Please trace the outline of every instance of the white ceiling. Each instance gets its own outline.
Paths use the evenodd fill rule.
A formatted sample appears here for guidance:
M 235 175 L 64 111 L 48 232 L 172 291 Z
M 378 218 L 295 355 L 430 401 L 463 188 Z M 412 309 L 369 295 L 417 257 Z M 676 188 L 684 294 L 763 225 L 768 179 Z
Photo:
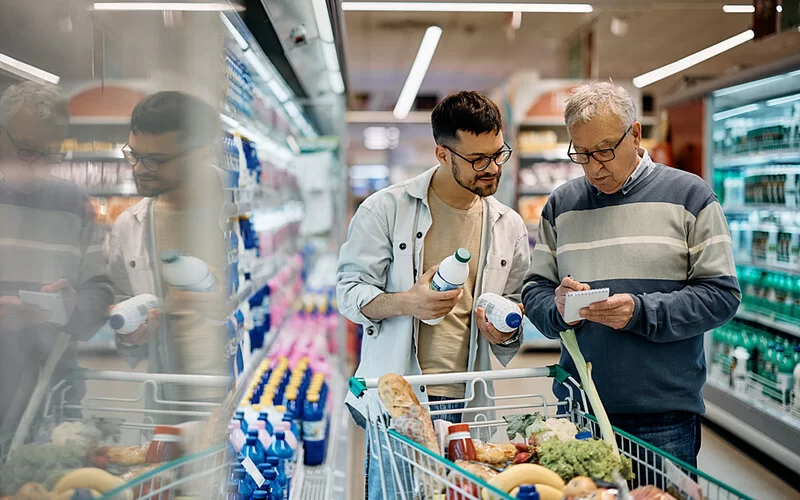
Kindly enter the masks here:
M 627 80 L 685 56 L 749 29 L 751 22 L 751 14 L 723 14 L 721 4 L 737 2 L 656 2 L 629 0 L 585 0 L 596 8 L 592 14 L 524 14 L 521 27 L 512 41 L 506 36 L 507 14 L 466 13 L 426 13 L 344 12 L 350 91 L 373 93 L 372 109 L 392 109 L 413 60 L 426 27 L 434 24 L 443 28 L 443 36 L 420 92 L 441 94 L 464 88 L 489 90 L 518 70 L 537 70 L 543 78 L 562 78 L 566 76 L 567 46 L 583 32 L 594 29 L 594 69 L 597 77 Z M 715 77 L 734 70 L 766 63 L 800 52 L 800 32 L 787 32 L 763 40 L 750 42 L 643 90 L 658 96 L 668 94 L 676 88 L 684 77 Z M 627 35 L 620 37 L 611 34 L 610 25 L 613 17 L 623 18 L 630 25 Z

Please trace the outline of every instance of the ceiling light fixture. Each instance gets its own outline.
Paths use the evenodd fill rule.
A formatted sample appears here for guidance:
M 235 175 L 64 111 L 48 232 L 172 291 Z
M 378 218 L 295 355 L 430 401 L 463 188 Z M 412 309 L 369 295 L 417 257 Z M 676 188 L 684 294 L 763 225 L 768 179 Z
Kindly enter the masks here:
M 240 11 L 245 9 L 241 6 L 226 2 L 94 2 L 93 9 L 99 11 L 182 11 L 205 12 L 234 11 Z
M 713 120 L 718 121 L 761 109 L 761 106 L 758 104 L 752 104 L 736 108 L 713 114 Z
M 755 12 L 755 7 L 752 5 L 723 5 L 723 13 L 747 13 L 751 14 Z M 784 10 L 781 5 L 776 6 L 776 11 L 780 13 Z
M 319 36 L 325 42 L 333 43 L 334 39 L 331 22 L 329 16 L 326 0 L 312 0 L 312 6 Z
M 644 87 L 680 72 L 727 51 L 754 38 L 754 30 L 748 30 L 744 32 L 669 64 L 634 78 L 633 83 L 635 87 L 640 88 Z
M 426 31 L 421 43 L 414 62 L 410 70 L 406 81 L 403 87 L 393 112 L 394 116 L 399 120 L 405 119 L 408 115 L 412 107 L 434 54 L 440 38 L 442 34 L 442 29 L 437 26 L 430 26 Z
M 19 77 L 42 83 L 58 84 L 61 77 L 25 63 L 4 54 L 0 53 L 0 69 L 13 74 Z
M 378 2 L 344 1 L 341 8 L 346 11 L 373 11 L 396 12 L 488 12 L 511 13 L 515 12 L 528 13 L 592 13 L 593 7 L 589 4 L 565 3 L 527 3 L 453 2 Z

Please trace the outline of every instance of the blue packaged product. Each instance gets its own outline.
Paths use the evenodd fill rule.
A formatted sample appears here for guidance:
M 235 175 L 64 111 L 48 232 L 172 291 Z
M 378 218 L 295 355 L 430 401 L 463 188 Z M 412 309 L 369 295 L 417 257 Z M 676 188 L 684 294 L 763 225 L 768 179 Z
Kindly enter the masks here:
M 247 437 L 256 437 L 256 445 L 259 449 L 259 451 L 263 454 L 264 458 L 264 465 L 266 462 L 266 456 L 267 452 L 266 448 L 263 444 L 258 438 L 259 429 L 253 428 L 248 430 Z
M 234 416 L 234 420 L 238 421 L 243 432 L 246 434 L 248 430 L 248 425 L 244 417 L 244 411 L 236 411 Z
M 284 469 L 281 463 L 279 458 L 275 457 L 268 457 L 267 464 L 276 471 L 277 475 L 277 481 L 281 488 L 284 493 L 284 498 L 287 498 L 286 493 L 288 482 Z
M 540 500 L 540 495 L 535 486 L 536 485 L 521 485 L 518 492 L 516 497 L 517 499 L 532 500 Z
M 277 473 L 274 467 L 268 464 L 259 465 L 259 471 L 265 479 L 266 482 L 270 484 L 271 493 L 269 497 L 270 500 L 284 500 L 284 491 L 277 478 Z
M 307 396 L 304 408 L 303 433 L 304 447 L 304 464 L 311 466 L 321 465 L 325 459 L 327 447 L 327 420 L 324 407 L 320 402 L 318 394 L 312 394 Z
M 267 457 L 263 449 L 263 445 L 259 446 L 260 442 L 257 436 L 248 435 L 245 445 L 240 452 L 239 457 L 240 462 L 247 457 L 249 457 L 253 463 L 257 466 L 266 462 Z
M 267 500 L 269 496 L 269 492 L 268 489 L 265 485 L 266 489 L 261 489 L 257 491 L 254 492 L 251 498 L 253 500 Z
M 246 475 L 246 471 L 242 468 L 236 470 L 235 477 L 234 481 L 238 484 L 238 491 L 239 495 L 243 498 L 250 498 L 254 490 L 252 485 L 249 480 L 249 475 Z
M 286 496 L 290 498 L 291 494 L 294 464 L 294 453 L 291 447 L 285 440 L 285 433 L 282 431 L 275 431 L 275 439 L 270 447 L 271 455 L 276 457 L 279 459 L 279 463 L 283 466 L 287 483 L 286 490 Z
M 295 413 L 287 408 L 287 411 L 282 420 L 281 421 L 290 423 L 290 427 L 293 434 L 299 439 L 301 435 L 301 430 L 298 425 L 295 415 Z
M 264 411 L 262 411 L 259 415 L 258 420 L 263 421 L 265 421 L 265 427 L 270 436 L 274 435 L 274 429 L 268 418 L 268 412 Z

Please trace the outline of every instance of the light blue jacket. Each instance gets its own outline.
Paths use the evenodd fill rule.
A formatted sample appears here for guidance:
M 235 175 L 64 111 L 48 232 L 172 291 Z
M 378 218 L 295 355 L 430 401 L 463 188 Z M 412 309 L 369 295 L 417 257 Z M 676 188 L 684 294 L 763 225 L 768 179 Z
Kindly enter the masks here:
M 417 355 L 418 320 L 410 316 L 393 317 L 379 321 L 370 320 L 361 313 L 362 308 L 380 294 L 407 291 L 425 271 L 422 267 L 425 237 L 432 223 L 427 196 L 429 185 L 437 166 L 412 179 L 389 187 L 371 196 L 361 204 L 350 224 L 347 242 L 341 248 L 338 266 L 337 298 L 340 312 L 350 320 L 363 326 L 364 333 L 360 363 L 355 376 L 367 378 L 379 377 L 387 373 L 418 375 L 421 371 Z M 524 278 L 529 269 L 530 255 L 527 230 L 521 216 L 492 197 L 482 198 L 484 219 L 474 298 L 485 292 L 498 293 L 518 302 Z M 467 371 L 491 370 L 490 350 L 504 366 L 515 356 L 521 346 L 521 340 L 507 346 L 491 345 L 478 331 L 473 317 Z M 492 405 L 479 388 L 474 400 L 467 406 L 475 408 Z M 347 403 L 365 415 L 363 402 L 348 394 Z M 414 388 L 421 401 L 427 401 L 424 385 Z M 475 415 L 465 414 L 465 420 L 473 420 Z M 469 383 L 466 398 L 471 396 Z

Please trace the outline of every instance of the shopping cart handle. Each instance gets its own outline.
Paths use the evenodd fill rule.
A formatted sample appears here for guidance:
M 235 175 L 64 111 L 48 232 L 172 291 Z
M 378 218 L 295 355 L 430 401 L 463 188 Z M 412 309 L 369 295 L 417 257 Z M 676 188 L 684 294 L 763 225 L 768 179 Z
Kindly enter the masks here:
M 555 379 L 562 384 L 570 378 L 571 374 L 558 364 L 547 366 L 550 372 L 548 376 Z
M 350 392 L 358 398 L 362 397 L 363 393 L 367 390 L 364 378 L 354 377 L 349 378 L 348 385 Z

